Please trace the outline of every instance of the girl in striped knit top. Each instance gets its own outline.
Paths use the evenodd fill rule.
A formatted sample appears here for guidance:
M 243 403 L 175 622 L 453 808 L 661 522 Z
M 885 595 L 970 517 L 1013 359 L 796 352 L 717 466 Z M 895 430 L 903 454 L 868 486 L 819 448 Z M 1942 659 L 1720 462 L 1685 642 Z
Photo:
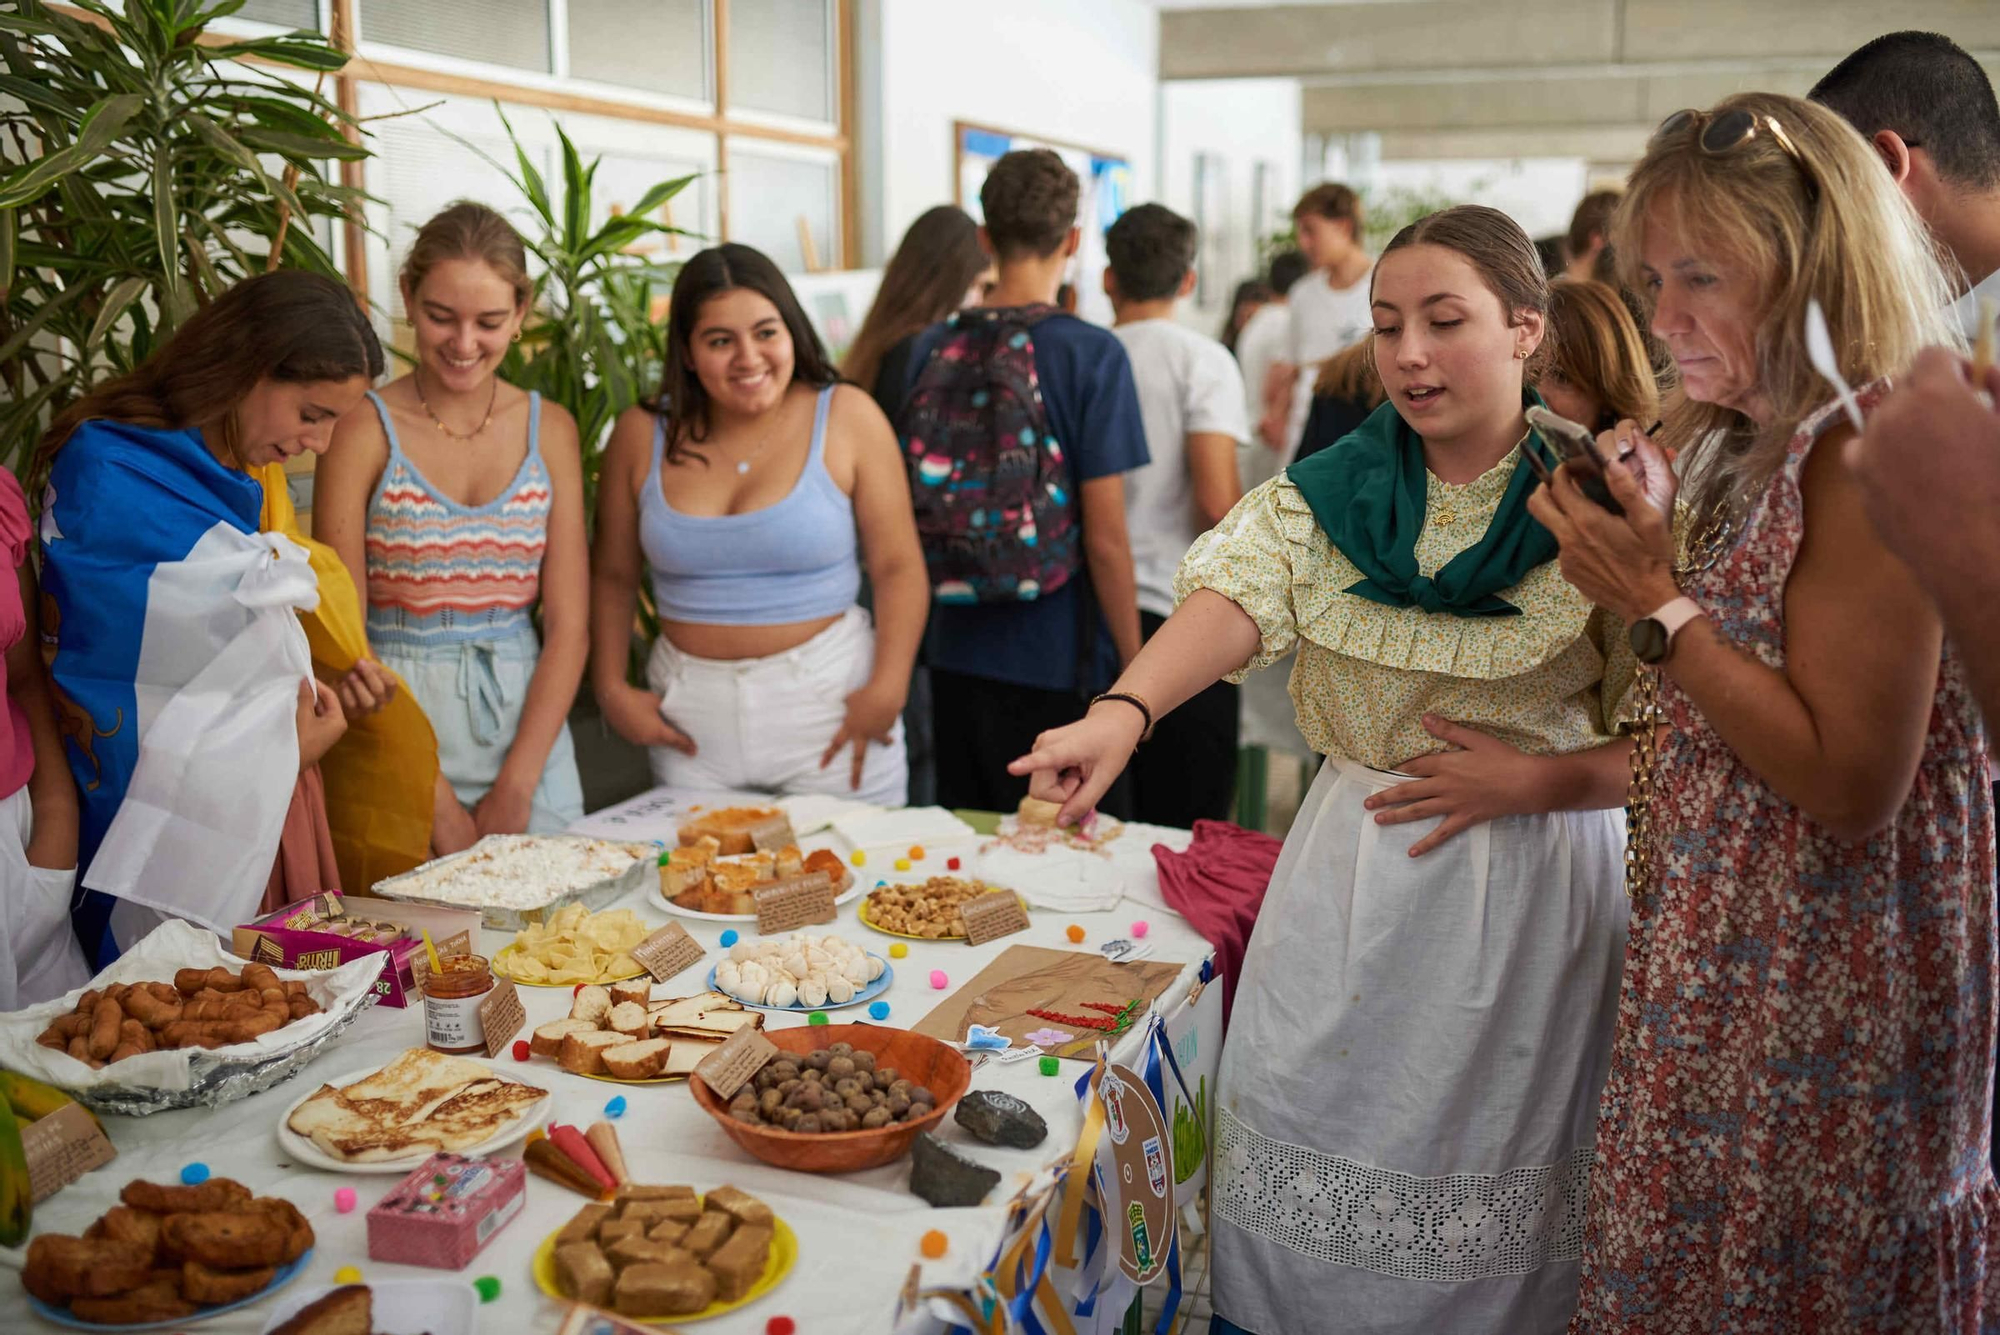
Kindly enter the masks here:
M 416 365 L 344 417 L 316 480 L 315 527 L 366 590 L 370 648 L 415 694 L 437 732 L 440 768 L 433 828 L 434 851 L 453 852 L 485 834 L 559 831 L 583 814 L 581 787 L 566 721 L 587 659 L 588 574 L 578 434 L 570 413 L 498 379 L 498 366 L 529 312 L 531 290 L 521 238 L 500 215 L 480 204 L 460 201 L 420 228 L 400 279 L 416 347 Z M 396 683 L 365 661 L 341 687 L 349 714 L 379 707 Z M 531 616 L 539 602 L 546 644 L 538 640 Z

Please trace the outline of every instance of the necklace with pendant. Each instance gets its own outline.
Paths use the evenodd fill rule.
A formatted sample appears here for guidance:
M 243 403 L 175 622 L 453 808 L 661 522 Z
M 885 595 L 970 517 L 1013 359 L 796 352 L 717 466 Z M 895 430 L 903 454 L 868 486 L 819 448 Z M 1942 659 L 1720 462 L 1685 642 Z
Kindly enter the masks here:
M 498 377 L 494 377 L 492 390 L 485 415 L 479 425 L 470 432 L 462 434 L 454 431 L 439 417 L 429 404 L 423 390 L 421 369 L 412 372 L 413 384 L 424 410 L 438 430 L 448 438 L 457 441 L 469 441 L 481 435 L 491 422 L 497 402 Z
M 761 454 L 775 434 L 775 429 L 771 432 L 767 433 L 746 457 L 735 462 L 734 467 L 739 476 L 748 474 L 753 463 Z

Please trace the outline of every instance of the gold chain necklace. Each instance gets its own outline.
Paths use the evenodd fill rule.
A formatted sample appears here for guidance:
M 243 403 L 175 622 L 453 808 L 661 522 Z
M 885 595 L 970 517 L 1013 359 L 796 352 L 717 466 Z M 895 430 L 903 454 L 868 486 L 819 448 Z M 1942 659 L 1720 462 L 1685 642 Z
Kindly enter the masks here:
M 1638 710 L 1628 787 L 1628 837 L 1625 855 L 1625 880 L 1628 897 L 1636 901 L 1644 886 L 1654 830 L 1650 811 L 1655 770 L 1658 759 L 1657 730 L 1661 716 L 1660 700 L 1661 672 L 1657 665 L 1639 664 L 1633 697 Z M 1676 581 L 1711 568 L 1732 545 L 1735 527 L 1728 513 L 1717 514 L 1676 561 Z
M 436 413 L 429 404 L 422 387 L 420 369 L 413 369 L 412 376 L 413 384 L 422 406 L 437 429 L 449 439 L 462 442 L 474 439 L 483 433 L 492 420 L 497 402 L 498 376 L 494 377 L 488 408 L 480 424 L 469 433 L 461 434 L 453 431 Z

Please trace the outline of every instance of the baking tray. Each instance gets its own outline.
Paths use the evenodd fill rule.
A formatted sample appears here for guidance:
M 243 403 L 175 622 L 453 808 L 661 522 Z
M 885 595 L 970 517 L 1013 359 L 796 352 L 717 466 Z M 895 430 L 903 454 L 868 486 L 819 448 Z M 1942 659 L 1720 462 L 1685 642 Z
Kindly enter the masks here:
M 461 852 L 438 858 L 376 884 L 369 893 L 381 898 L 479 912 L 485 928 L 516 933 L 532 923 L 541 922 L 569 904 L 580 904 L 592 913 L 606 907 L 656 875 L 655 847 L 622 840 L 587 839 L 583 836 L 551 835 L 542 837 L 550 841 L 583 841 L 616 844 L 634 850 L 635 862 L 621 873 L 554 897 L 542 904 L 527 908 L 472 905 L 401 892 L 398 887 L 478 852 L 484 840 Z

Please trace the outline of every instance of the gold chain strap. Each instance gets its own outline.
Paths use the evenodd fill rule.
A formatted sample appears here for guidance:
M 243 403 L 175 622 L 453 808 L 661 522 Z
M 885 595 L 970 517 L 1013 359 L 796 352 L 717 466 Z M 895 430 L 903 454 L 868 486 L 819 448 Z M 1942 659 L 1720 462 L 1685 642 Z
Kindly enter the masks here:
M 1628 897 L 1636 901 L 1644 886 L 1654 830 L 1651 816 L 1654 776 L 1658 758 L 1657 731 L 1661 715 L 1660 702 L 1661 672 L 1657 665 L 1639 664 L 1633 693 L 1637 711 L 1628 793 L 1628 839 L 1625 854 L 1625 880 Z M 1715 517 L 1676 562 L 1676 580 L 1707 570 L 1728 550 L 1734 537 L 1733 526 L 1726 514 Z

